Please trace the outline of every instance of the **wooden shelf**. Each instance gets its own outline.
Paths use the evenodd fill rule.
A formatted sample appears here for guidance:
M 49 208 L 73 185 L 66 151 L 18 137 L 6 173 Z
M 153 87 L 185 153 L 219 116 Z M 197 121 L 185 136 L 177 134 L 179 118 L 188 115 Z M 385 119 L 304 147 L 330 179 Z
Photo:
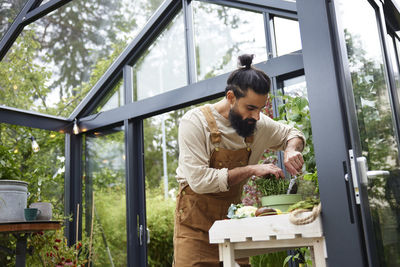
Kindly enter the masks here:
M 314 264 L 313 266 L 322 267 L 326 266 L 325 259 L 327 255 L 320 216 L 313 223 L 302 225 L 294 225 L 289 220 L 289 214 L 283 214 L 261 217 L 256 217 L 240 219 L 224 220 L 216 221 L 209 231 L 210 243 L 219 244 L 219 250 L 220 260 L 224 262 L 224 266 L 235 266 L 235 259 L 278 251 L 288 249 L 302 247 L 310 247 Z
M 61 222 L 59 221 L 21 221 L 19 222 L 1 222 L 0 225 L 0 232 L 5 232 L 9 233 L 14 232 L 31 232 L 47 230 L 56 230 L 61 228 Z

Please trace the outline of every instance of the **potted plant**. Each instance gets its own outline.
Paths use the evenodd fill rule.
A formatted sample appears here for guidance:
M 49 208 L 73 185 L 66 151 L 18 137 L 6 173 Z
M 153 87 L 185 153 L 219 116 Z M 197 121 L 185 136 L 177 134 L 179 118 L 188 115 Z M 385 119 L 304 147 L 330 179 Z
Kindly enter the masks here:
M 274 175 L 269 175 L 266 177 L 260 178 L 255 180 L 255 185 L 262 195 L 261 200 L 261 205 L 264 207 L 269 207 L 274 209 L 278 209 L 279 211 L 286 212 L 291 205 L 297 202 L 302 200 L 302 196 L 299 194 L 288 194 L 289 187 L 290 181 L 285 179 L 277 179 Z

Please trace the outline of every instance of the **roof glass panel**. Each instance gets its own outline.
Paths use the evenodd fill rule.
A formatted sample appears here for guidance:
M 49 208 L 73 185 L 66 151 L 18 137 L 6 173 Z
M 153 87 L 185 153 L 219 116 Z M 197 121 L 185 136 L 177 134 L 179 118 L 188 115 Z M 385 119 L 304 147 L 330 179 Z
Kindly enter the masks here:
M 12 23 L 24 6 L 28 0 L 12 0 L 14 1 L 6 0 L 0 0 L 0 39 L 2 38 Z
M 18 108 L 36 111 L 48 114 L 67 117 L 92 87 L 105 72 L 114 60 L 144 25 L 153 12 L 158 8 L 162 0 L 150 1 L 143 0 L 135 1 L 126 0 L 118 1 L 107 1 L 90 0 L 86 1 L 72 1 L 46 16 L 27 26 L 11 48 L 1 63 L 0 68 L 0 94 L 0 104 Z
M 102 99 L 99 104 L 94 110 L 92 113 L 93 114 L 99 113 L 119 107 L 123 106 L 124 104 L 125 99 L 124 94 L 124 88 L 123 79 L 121 78 L 113 87 Z
M 274 30 L 276 46 L 276 50 L 277 56 L 280 56 L 297 51 L 302 49 L 300 34 L 300 30 L 298 21 L 290 19 L 283 18 L 276 16 L 273 19 L 274 26 Z
M 187 85 L 187 79 L 185 45 L 183 17 L 182 9 L 178 15 L 174 18 L 140 58 L 135 64 L 133 69 L 134 91 L 134 101 L 140 100 L 146 98 L 174 89 Z
M 231 71 L 237 68 L 237 57 L 245 53 L 256 54 L 253 63 L 258 63 L 267 60 L 266 46 L 264 25 L 263 14 L 212 4 L 195 1 L 193 2 L 195 34 L 195 42 L 197 70 L 198 80 L 203 80 L 224 73 Z

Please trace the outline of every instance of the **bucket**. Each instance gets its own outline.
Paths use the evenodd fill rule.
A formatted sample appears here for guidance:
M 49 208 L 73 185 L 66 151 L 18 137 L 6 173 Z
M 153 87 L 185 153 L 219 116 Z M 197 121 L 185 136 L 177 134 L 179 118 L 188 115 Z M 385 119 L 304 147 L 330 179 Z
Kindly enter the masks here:
M 277 195 L 265 196 L 261 198 L 261 202 L 263 207 L 268 207 L 278 209 L 283 212 L 287 212 L 288 208 L 292 205 L 302 200 L 302 195 L 300 194 L 280 194 L 282 195 Z
M 27 205 L 28 187 L 27 189 L 28 184 L 27 182 L 14 180 L 0 180 L 0 222 L 15 221 L 24 221 L 24 210 Z

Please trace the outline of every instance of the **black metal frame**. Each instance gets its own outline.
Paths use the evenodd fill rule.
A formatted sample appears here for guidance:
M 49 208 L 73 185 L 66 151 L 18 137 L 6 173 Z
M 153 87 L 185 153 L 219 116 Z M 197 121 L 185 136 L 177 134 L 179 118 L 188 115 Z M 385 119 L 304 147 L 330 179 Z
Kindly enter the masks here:
M 55 131 L 67 132 L 70 130 L 72 122 L 67 120 L 64 118 L 28 111 L 21 110 L 16 108 L 1 106 L 0 104 L 0 123 L 5 123 L 17 125 L 27 127 L 37 128 L 46 130 Z
M 67 237 L 69 245 L 75 244 L 77 240 L 75 239 L 81 240 L 82 226 L 82 184 L 81 180 L 82 166 L 82 135 L 65 134 L 65 170 L 64 191 L 65 197 L 64 202 L 64 209 L 65 215 L 72 218 L 72 222 L 67 218 L 65 221 L 65 236 Z M 77 219 L 79 220 L 78 227 L 80 229 L 77 229 Z M 77 216 L 79 212 L 79 218 Z

